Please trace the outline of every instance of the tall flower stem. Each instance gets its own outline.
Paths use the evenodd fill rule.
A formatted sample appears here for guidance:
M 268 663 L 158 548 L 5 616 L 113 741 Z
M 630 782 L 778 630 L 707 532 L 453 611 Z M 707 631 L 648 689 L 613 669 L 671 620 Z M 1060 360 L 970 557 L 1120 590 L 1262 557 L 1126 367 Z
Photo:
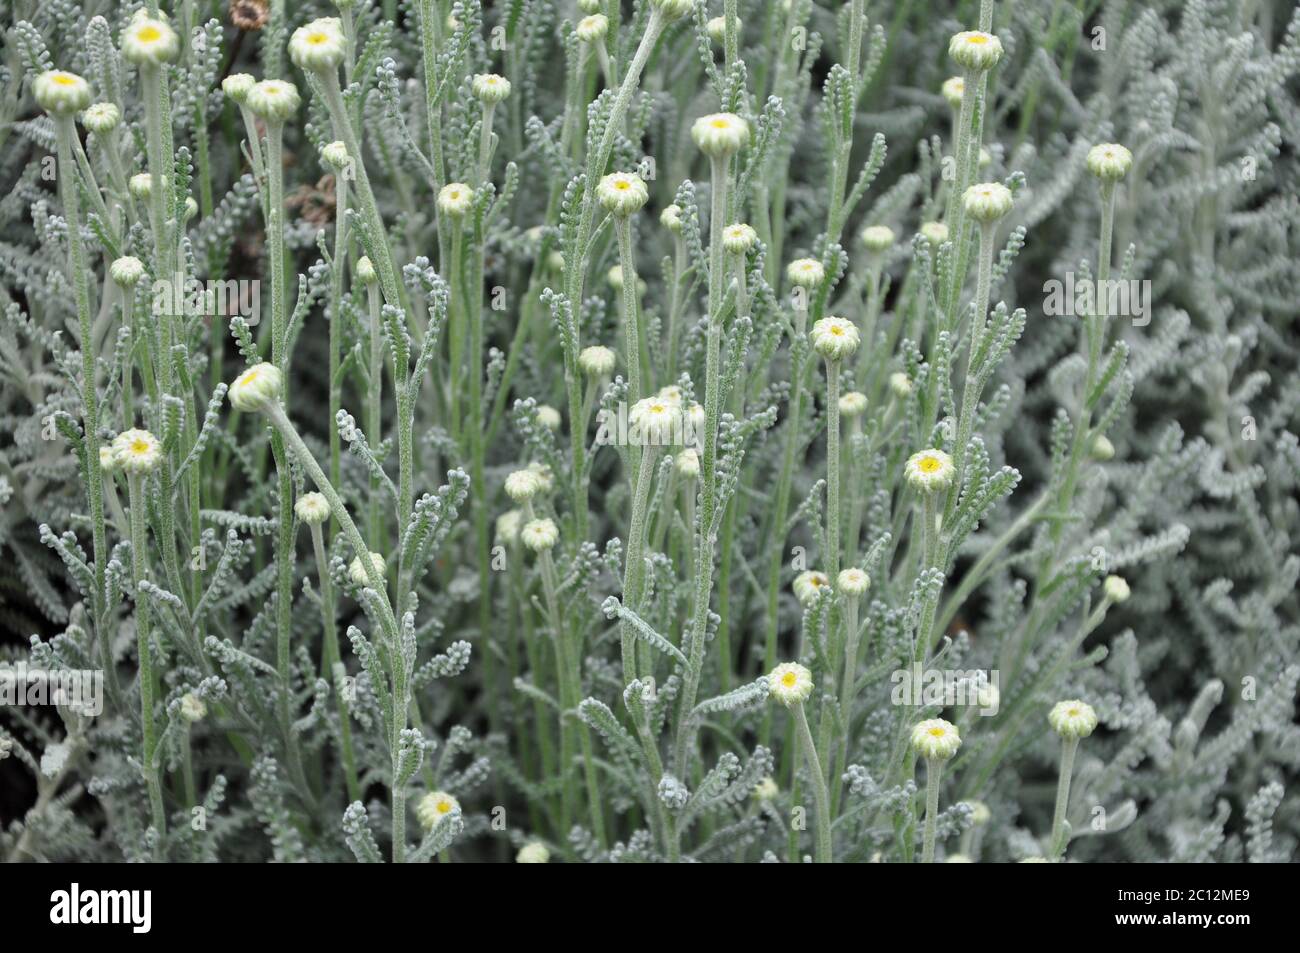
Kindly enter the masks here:
M 924 824 L 922 863 L 929 864 L 934 862 L 935 851 L 940 783 L 945 761 L 938 758 L 927 758 L 926 805 L 926 812 Z
M 277 472 L 278 508 L 278 524 L 275 550 L 276 572 L 276 667 L 280 682 L 277 704 L 281 730 L 286 748 L 290 770 L 298 786 L 305 791 L 306 787 L 296 735 L 293 729 L 292 636 L 293 571 L 295 558 L 293 532 L 293 493 L 291 471 L 282 440 L 272 436 L 272 451 Z M 269 119 L 266 125 L 267 165 L 267 250 L 271 274 L 270 298 L 272 363 L 283 372 L 287 364 L 287 311 L 285 299 L 285 254 L 283 220 L 283 122 Z
M 343 310 L 343 292 L 350 243 L 348 228 L 349 176 L 341 171 L 336 177 L 336 213 L 332 268 L 330 276 L 330 303 L 328 337 L 328 351 L 329 475 L 332 482 L 339 483 L 341 478 L 341 438 L 335 423 L 341 404 L 341 382 L 338 377 L 341 361 Z M 337 527 L 337 522 L 331 516 L 331 526 Z
M 383 634 L 392 657 L 393 680 L 392 729 L 389 744 L 394 759 L 393 778 L 397 775 L 398 742 L 408 723 L 408 687 L 400 655 L 398 625 L 388 598 L 385 580 L 368 557 L 368 550 L 361 534 L 338 493 L 278 402 L 270 402 L 261 408 L 283 441 L 285 447 L 295 457 L 320 492 L 325 496 L 366 576 L 367 587 L 375 593 L 374 604 Z M 390 784 L 390 799 L 392 819 L 392 858 L 395 863 L 403 861 L 405 856 L 405 787 L 394 780 Z
M 310 529 L 320 591 L 323 639 L 322 676 L 334 684 L 335 668 L 341 661 L 340 649 L 335 621 L 335 596 L 327 559 L 322 524 L 312 522 Z M 335 692 L 340 724 L 340 754 L 344 769 L 349 802 L 360 800 L 362 795 L 355 762 L 349 713 L 340 693 Z
M 381 312 L 380 292 L 377 286 L 372 284 L 367 287 L 369 322 L 369 351 L 366 435 L 372 447 L 378 448 L 382 440 L 383 340 L 381 325 Z M 370 480 L 370 497 L 367 516 L 367 528 L 371 546 L 376 551 L 384 552 L 386 548 L 382 546 L 383 532 L 380 503 L 381 495 L 378 475 L 372 474 Z
M 806 332 L 808 313 L 805 307 L 798 307 L 795 312 L 794 334 L 791 340 L 791 392 L 788 403 L 787 434 L 775 494 L 771 527 L 774 538 L 768 567 L 764 670 L 770 671 L 776 664 L 779 615 L 780 576 L 784 557 L 784 539 L 797 455 L 802 441 L 801 426 L 806 358 L 807 353 Z M 764 744 L 770 744 L 772 721 L 769 716 L 763 723 L 762 738 Z
M 1074 759 L 1079 743 L 1078 738 L 1064 737 L 1062 741 L 1062 749 L 1051 839 L 1049 859 L 1057 861 L 1065 852 L 1067 838 L 1065 830 Z
M 639 612 L 644 580 L 644 555 L 647 515 L 646 510 L 656 454 L 656 447 L 648 443 L 641 448 L 641 456 L 634 487 L 631 520 L 624 571 L 623 602 L 628 608 Z M 636 656 L 637 641 L 633 633 L 631 622 L 621 618 L 620 624 L 622 660 L 625 686 L 637 677 Z
M 710 272 L 709 277 L 705 396 L 705 430 L 701 471 L 700 514 L 696 531 L 695 580 L 693 611 L 689 633 L 688 663 L 678 715 L 675 763 L 678 777 L 687 778 L 687 742 L 690 736 L 690 714 L 694 707 L 703 670 L 706 629 L 712 585 L 713 560 L 716 531 L 714 515 L 717 507 L 717 439 L 720 410 L 720 356 L 722 325 L 721 312 L 724 282 L 722 237 L 726 218 L 729 163 L 725 158 L 712 157 L 711 162 Z
M 841 446 L 839 401 L 840 391 L 840 362 L 836 360 L 826 360 L 827 389 L 827 543 L 826 565 L 829 578 L 834 581 L 840 570 L 842 539 L 841 528 L 840 484 L 841 480 L 840 451 Z
M 158 739 L 154 719 L 154 677 L 150 636 L 150 615 L 149 602 L 141 587 L 147 579 L 147 563 L 148 541 L 146 525 L 146 509 L 142 474 L 134 473 L 128 476 L 132 553 L 132 570 L 136 602 L 135 611 L 141 706 L 143 745 L 141 765 L 148 794 L 153 825 L 160 837 L 166 833 L 166 820 L 156 759 Z
M 581 698 L 581 677 L 580 660 L 575 655 L 575 646 L 570 642 L 558 600 L 558 581 L 553 559 L 549 551 L 542 551 L 539 555 L 545 598 L 555 641 L 561 693 L 561 776 L 563 780 L 563 805 L 562 826 L 566 831 L 577 810 L 578 796 L 573 783 L 574 771 L 573 738 L 577 738 L 581 745 L 590 821 L 593 833 L 600 844 L 606 844 L 603 810 L 590 734 L 585 724 L 570 725 L 569 719 L 575 718 Z
M 345 144 L 353 165 L 361 215 L 373 246 L 373 257 L 385 302 L 396 307 L 405 308 L 400 281 L 393 259 L 383 221 L 378 209 L 364 163 L 357 134 L 344 102 L 336 71 L 313 74 L 316 88 L 322 93 L 333 126 Z
M 666 24 L 659 10 L 655 7 L 650 14 L 646 28 L 615 96 L 603 134 L 596 150 L 589 155 L 585 171 L 584 188 L 573 261 L 565 261 L 565 289 L 569 300 L 576 310 L 581 299 L 588 260 L 586 253 L 594 225 L 596 191 L 601 174 L 609 160 L 617 136 L 622 133 L 624 118 L 646 63 Z
M 630 216 L 620 215 L 615 220 L 622 284 L 621 303 L 625 340 L 625 359 L 629 379 L 628 402 L 634 405 L 642 396 L 640 332 L 638 320 L 637 276 L 635 266 Z
M 974 319 L 969 336 L 967 368 L 955 442 L 952 449 L 956 474 L 944 511 L 945 521 L 955 511 L 965 472 L 967 449 L 973 427 L 982 385 L 975 371 L 974 362 L 976 354 L 980 351 L 987 321 L 991 286 L 992 263 L 997 231 L 996 223 L 983 221 L 980 225 Z
M 67 223 L 70 274 L 76 303 L 82 360 L 82 405 L 85 454 L 86 488 L 91 516 L 94 589 L 91 598 L 92 615 L 102 666 L 106 673 L 114 671 L 109 632 L 104 620 L 105 574 L 107 551 L 103 496 L 103 484 L 99 456 L 99 406 L 96 385 L 96 359 L 93 340 L 89 282 L 90 271 L 81 234 L 82 227 L 80 201 L 71 144 L 76 133 L 71 116 L 58 116 L 55 122 L 57 143 L 59 192 Z
M 488 177 L 491 152 L 494 103 L 484 103 L 483 105 L 477 166 L 475 177 L 475 186 L 481 185 L 486 182 Z
M 800 746 L 803 749 L 812 780 L 816 818 L 815 860 L 819 863 L 830 863 L 832 859 L 832 848 L 830 822 L 831 818 L 828 790 L 808 720 L 802 702 L 797 702 L 791 707 L 799 734 Z

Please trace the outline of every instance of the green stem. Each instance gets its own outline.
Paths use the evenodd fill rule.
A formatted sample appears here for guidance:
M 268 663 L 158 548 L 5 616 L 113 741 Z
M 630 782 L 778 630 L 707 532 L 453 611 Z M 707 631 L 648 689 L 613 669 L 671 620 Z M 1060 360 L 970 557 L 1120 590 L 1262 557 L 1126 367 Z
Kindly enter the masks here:
M 147 579 L 147 551 L 146 506 L 144 498 L 142 474 L 134 473 L 128 475 L 128 480 L 132 545 L 132 567 L 136 604 L 135 608 L 141 706 L 143 745 L 141 765 L 148 793 L 153 825 L 160 837 L 166 833 L 166 818 L 161 791 L 161 785 L 155 759 L 158 740 L 154 718 L 154 677 L 150 636 L 150 615 L 148 597 L 141 591 L 141 586 Z
M 1062 751 L 1052 830 L 1050 860 L 1057 860 L 1063 855 L 1067 845 L 1066 822 L 1073 765 L 1079 739 L 1065 736 L 1062 741 Z
M 828 791 L 815 744 L 802 702 L 797 702 L 792 709 L 800 737 L 800 744 L 804 751 L 809 771 L 812 778 L 817 827 L 815 845 L 815 861 L 819 863 L 830 863 L 832 859 L 832 849 L 830 824 L 831 818 Z
M 922 863 L 929 864 L 934 863 L 940 782 L 944 765 L 943 759 L 927 758 L 926 806 L 926 813 L 924 825 Z
M 349 714 L 335 679 L 335 666 L 341 663 L 340 649 L 335 621 L 335 597 L 327 559 L 322 526 L 318 523 L 312 523 L 310 528 L 320 593 L 323 638 L 322 675 L 334 686 L 340 723 L 340 754 L 344 769 L 349 802 L 360 801 L 362 794 L 355 763 Z
M 91 518 L 93 567 L 95 588 L 91 596 L 92 617 L 102 665 L 106 673 L 114 672 L 109 629 L 104 625 L 105 575 L 107 549 L 103 497 L 103 481 L 99 457 L 99 406 L 96 385 L 96 357 L 94 348 L 89 285 L 90 271 L 82 241 L 80 203 L 71 144 L 76 133 L 71 116 L 59 116 L 55 121 L 58 156 L 58 181 L 60 196 L 68 226 L 69 264 L 77 311 L 82 361 L 82 402 L 87 494 Z

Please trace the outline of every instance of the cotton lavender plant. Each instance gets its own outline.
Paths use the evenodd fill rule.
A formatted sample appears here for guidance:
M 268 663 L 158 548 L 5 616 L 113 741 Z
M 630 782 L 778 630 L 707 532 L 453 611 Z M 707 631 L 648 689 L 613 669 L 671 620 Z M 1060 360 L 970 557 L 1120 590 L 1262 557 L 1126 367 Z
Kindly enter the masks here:
M 6 7 L 0 81 L 0 549 L 0 856 L 10 861 L 1016 862 L 1290 861 L 1296 853 L 1300 579 L 1300 344 L 1297 340 L 1300 14 L 1270 0 L 897 4 L 800 0 L 303 0 L 17 0 Z

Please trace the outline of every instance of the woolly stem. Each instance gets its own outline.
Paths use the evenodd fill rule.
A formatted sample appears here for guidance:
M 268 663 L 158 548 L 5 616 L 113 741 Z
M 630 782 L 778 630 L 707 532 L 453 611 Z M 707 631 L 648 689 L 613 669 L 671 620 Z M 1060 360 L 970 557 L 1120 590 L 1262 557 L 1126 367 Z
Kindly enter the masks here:
M 1062 856 L 1067 845 L 1066 820 L 1074 759 L 1078 746 L 1078 738 L 1063 737 L 1059 776 L 1056 797 L 1049 859 L 1056 860 Z
M 341 658 L 335 616 L 335 597 L 327 559 L 322 526 L 318 523 L 311 523 L 310 530 L 320 592 L 323 639 L 322 676 L 335 686 L 336 701 L 340 722 L 340 755 L 343 763 L 349 802 L 360 800 L 362 796 L 355 763 L 349 713 L 335 682 L 335 666 L 340 664 Z
M 800 736 L 800 746 L 803 748 L 812 780 L 816 818 L 815 861 L 819 863 L 830 863 L 832 859 L 831 831 L 830 827 L 831 817 L 827 787 L 807 717 L 802 702 L 797 702 L 791 707 Z
M 926 805 L 923 839 L 922 864 L 934 863 L 940 783 L 945 761 L 937 758 L 927 758 Z
M 99 406 L 96 385 L 96 358 L 93 343 L 88 264 L 81 234 L 82 223 L 75 168 L 70 144 L 76 134 L 71 116 L 58 116 L 55 123 L 57 143 L 59 192 L 68 226 L 69 267 L 76 305 L 82 358 L 82 412 L 85 452 L 86 488 L 91 517 L 93 569 L 95 588 L 91 596 L 92 617 L 102 665 L 106 673 L 114 671 L 108 627 L 104 625 L 105 575 L 107 549 L 103 497 L 103 482 L 99 456 Z
M 135 590 L 135 609 L 141 707 L 142 741 L 143 746 L 141 764 L 150 804 L 152 823 L 160 837 L 166 833 L 166 817 L 162 798 L 160 778 L 155 760 L 158 741 L 154 718 L 154 678 L 150 631 L 150 611 L 148 599 L 140 587 L 147 581 L 147 566 L 148 538 L 142 473 L 128 473 L 128 481 L 131 531 L 132 573 Z

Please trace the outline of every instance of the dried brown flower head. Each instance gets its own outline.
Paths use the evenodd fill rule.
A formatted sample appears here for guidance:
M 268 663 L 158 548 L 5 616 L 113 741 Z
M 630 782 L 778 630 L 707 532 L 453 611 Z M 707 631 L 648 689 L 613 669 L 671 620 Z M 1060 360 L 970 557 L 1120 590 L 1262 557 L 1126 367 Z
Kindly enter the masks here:
M 268 21 L 269 15 L 269 0 L 230 0 L 229 5 L 230 18 L 233 25 L 243 31 L 257 31 L 262 29 Z

